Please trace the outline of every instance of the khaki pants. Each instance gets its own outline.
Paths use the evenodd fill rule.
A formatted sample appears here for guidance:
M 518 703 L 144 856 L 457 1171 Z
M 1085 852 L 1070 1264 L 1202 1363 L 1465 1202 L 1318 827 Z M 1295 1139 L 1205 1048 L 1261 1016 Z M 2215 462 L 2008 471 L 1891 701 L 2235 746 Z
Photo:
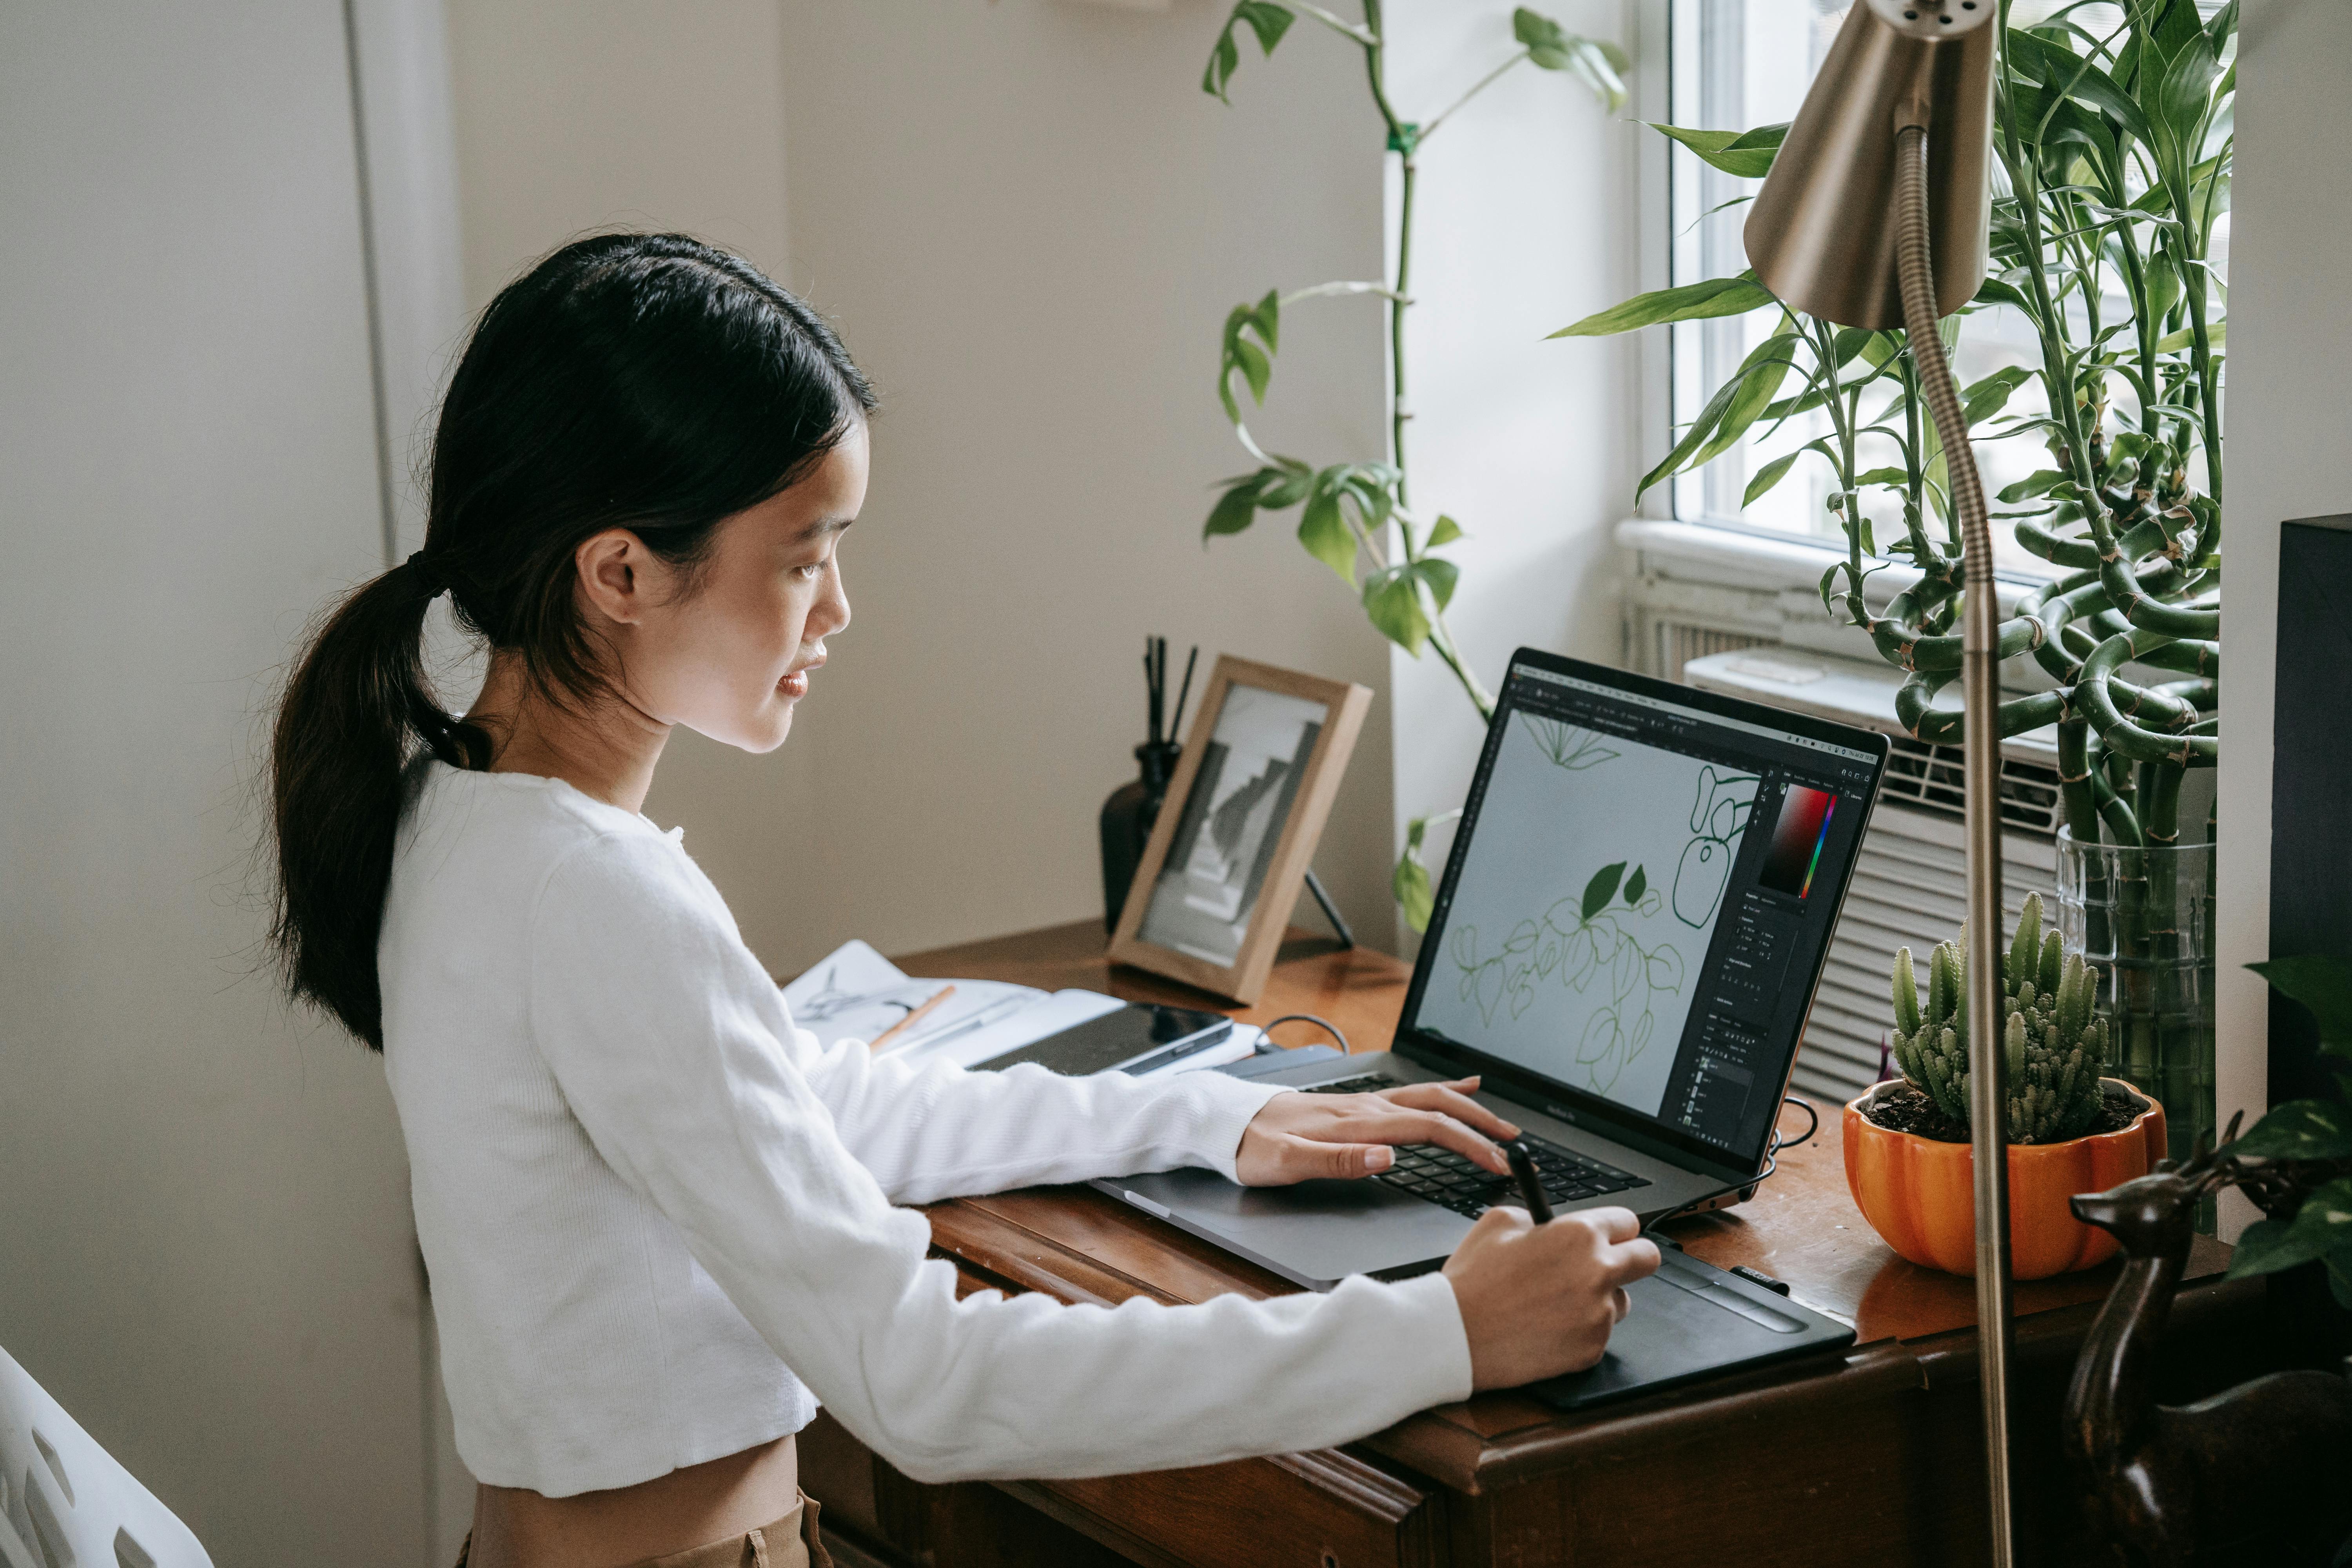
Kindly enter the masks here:
M 630 1568 L 832 1568 L 832 1561 L 821 1542 L 818 1523 L 820 1505 L 804 1496 L 792 1512 L 766 1526 L 738 1536 L 657 1558 L 643 1560 Z M 457 1562 L 457 1568 L 466 1568 L 470 1552 L 470 1534 Z

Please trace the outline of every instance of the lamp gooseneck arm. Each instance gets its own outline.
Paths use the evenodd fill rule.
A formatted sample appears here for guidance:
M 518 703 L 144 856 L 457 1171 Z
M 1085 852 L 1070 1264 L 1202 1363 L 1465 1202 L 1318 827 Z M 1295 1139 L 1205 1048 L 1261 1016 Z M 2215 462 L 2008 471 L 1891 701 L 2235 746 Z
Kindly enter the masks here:
M 1966 591 L 1963 609 L 1964 775 L 1968 899 L 1967 994 L 1979 1339 L 1994 1568 L 2009 1568 L 2012 1559 L 2008 1416 L 2009 1368 L 2013 1340 L 2008 1189 L 2006 1064 L 2001 1045 L 2002 959 L 1998 620 L 1990 520 L 1963 412 L 1938 332 L 1930 247 L 1927 132 L 1914 123 L 1897 131 L 1895 211 L 1897 273 L 1908 345 L 1947 459 L 1953 507 L 1960 523 Z

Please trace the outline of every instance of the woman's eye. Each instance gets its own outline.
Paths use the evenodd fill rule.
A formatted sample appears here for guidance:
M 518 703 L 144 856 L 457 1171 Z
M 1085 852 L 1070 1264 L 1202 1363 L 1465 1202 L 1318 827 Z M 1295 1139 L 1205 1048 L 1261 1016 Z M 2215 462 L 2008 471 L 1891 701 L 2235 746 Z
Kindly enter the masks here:
M 795 574 L 804 581 L 812 581 L 821 576 L 826 565 L 825 562 L 820 561 L 793 568 Z

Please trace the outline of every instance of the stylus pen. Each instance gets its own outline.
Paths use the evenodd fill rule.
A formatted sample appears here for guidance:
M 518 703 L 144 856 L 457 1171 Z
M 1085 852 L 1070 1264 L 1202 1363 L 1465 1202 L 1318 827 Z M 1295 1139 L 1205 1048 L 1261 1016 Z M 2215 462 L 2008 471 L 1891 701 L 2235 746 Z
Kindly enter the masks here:
M 1549 1223 L 1553 1215 L 1531 1154 L 1523 1141 L 1515 1139 L 1501 1145 L 1518 1184 L 1523 1201 L 1532 1221 L 1538 1225 Z

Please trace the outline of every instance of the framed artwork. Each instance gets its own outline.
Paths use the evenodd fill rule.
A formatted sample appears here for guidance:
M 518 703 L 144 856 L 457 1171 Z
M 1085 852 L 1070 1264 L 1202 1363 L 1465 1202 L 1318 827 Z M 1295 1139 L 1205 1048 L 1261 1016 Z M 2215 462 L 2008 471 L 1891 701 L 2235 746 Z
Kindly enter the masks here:
M 1222 656 L 1215 665 L 1109 945 L 1109 957 L 1249 1005 L 1264 986 L 1370 700 L 1370 689 Z

